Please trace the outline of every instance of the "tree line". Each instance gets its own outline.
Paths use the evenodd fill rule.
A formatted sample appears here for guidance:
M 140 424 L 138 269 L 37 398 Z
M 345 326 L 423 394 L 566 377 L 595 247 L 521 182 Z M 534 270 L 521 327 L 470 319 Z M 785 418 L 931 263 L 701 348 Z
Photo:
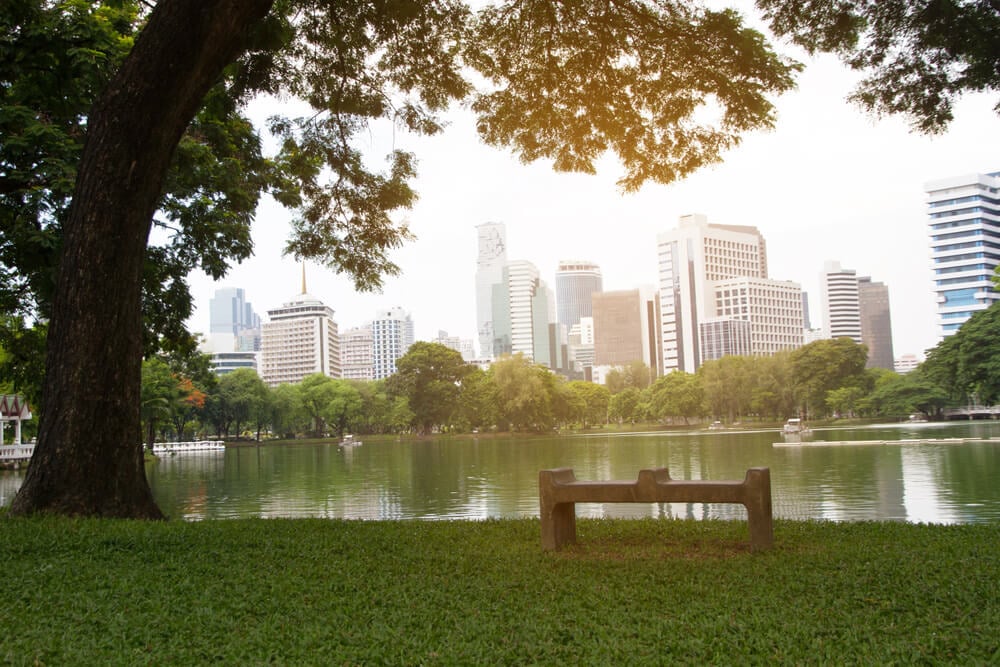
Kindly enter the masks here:
M 683 424 L 710 419 L 734 422 L 783 420 L 794 415 L 812 419 L 839 417 L 903 418 L 915 414 L 934 419 L 948 406 L 1000 399 L 1000 310 L 1000 304 L 972 317 L 959 331 L 936 346 L 922 365 L 908 374 L 866 367 L 867 349 L 847 338 L 815 341 L 800 348 L 768 356 L 729 356 L 703 363 L 696 373 L 673 372 L 652 380 L 649 367 L 639 361 L 608 372 L 604 384 L 562 378 L 519 354 L 498 359 L 487 371 L 464 362 L 458 352 L 436 343 L 417 342 L 397 362 L 397 373 L 382 381 L 333 379 L 318 373 L 297 383 L 268 387 L 253 369 L 239 369 L 216 379 L 204 355 L 153 357 L 143 362 L 142 411 L 145 441 L 151 445 L 154 438 L 185 439 L 199 434 L 226 437 L 342 437 L 345 433 L 372 434 L 497 431 L 548 432 L 560 428 L 587 428 L 608 424 Z

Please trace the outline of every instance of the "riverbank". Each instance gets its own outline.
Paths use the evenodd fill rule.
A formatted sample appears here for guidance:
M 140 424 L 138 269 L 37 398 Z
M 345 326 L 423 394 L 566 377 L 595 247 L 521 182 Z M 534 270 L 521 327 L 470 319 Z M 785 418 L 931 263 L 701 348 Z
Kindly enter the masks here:
M 7 664 L 472 664 L 865 663 L 987 663 L 1000 657 L 1000 524 L 935 526 L 894 523 L 775 522 L 776 549 L 759 555 L 749 553 L 745 522 L 650 520 L 579 520 L 580 545 L 558 553 L 541 552 L 538 520 L 368 522 L 319 520 L 245 520 L 184 523 L 0 518 L 0 558 L 8 588 L 0 625 L 0 662 Z

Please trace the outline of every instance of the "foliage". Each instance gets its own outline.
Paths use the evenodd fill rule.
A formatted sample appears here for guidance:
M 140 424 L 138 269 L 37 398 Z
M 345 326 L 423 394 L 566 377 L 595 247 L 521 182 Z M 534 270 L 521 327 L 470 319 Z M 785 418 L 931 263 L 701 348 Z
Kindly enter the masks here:
M 17 664 L 310 664 L 331 656 L 344 664 L 661 664 L 666 656 L 694 664 L 744 662 L 748 664 L 988 664 L 995 660 L 1000 614 L 1000 527 L 995 523 L 975 525 L 775 521 L 775 550 L 765 554 L 748 554 L 744 521 L 578 519 L 579 545 L 557 553 L 541 551 L 537 519 L 474 521 L 354 521 L 261 519 L 193 522 L 17 520 L 0 520 L 0 561 L 16 587 L 17 604 L 9 605 L 1 620 L 4 659 Z
M 609 418 L 614 421 L 620 424 L 625 422 L 636 423 L 644 418 L 643 412 L 642 393 L 634 387 L 629 387 L 616 394 L 612 395 L 609 404 Z
M 636 360 L 622 367 L 609 370 L 605 377 L 605 385 L 613 395 L 627 388 L 634 388 L 640 390 L 646 389 L 651 383 L 652 377 L 650 368 L 640 360 Z
M 218 382 L 218 393 L 226 424 L 232 423 L 236 437 L 242 436 L 244 425 L 253 424 L 258 428 L 258 440 L 260 436 L 260 430 L 268 415 L 268 389 L 255 371 L 249 368 L 239 368 L 223 375 Z M 228 425 L 225 432 L 228 436 Z
M 867 391 L 870 378 L 864 371 L 867 360 L 867 349 L 848 338 L 838 338 L 815 341 L 793 351 L 790 355 L 796 392 L 806 415 L 810 417 L 825 415 L 827 410 L 826 402 L 827 392 L 845 387 L 856 386 Z
M 726 417 L 729 421 L 736 421 L 750 413 L 753 403 L 754 376 L 753 357 L 729 355 L 717 360 L 706 361 L 698 368 L 697 375 L 701 380 L 704 390 L 706 405 L 713 416 Z
M 868 399 L 871 408 L 876 414 L 888 416 L 904 416 L 920 413 L 929 418 L 937 416 L 948 403 L 948 393 L 928 379 L 925 370 L 921 367 L 903 375 L 893 374 L 877 384 Z
M 433 428 L 447 424 L 456 411 L 462 381 L 472 368 L 464 362 L 459 352 L 438 343 L 415 342 L 403 356 L 396 360 L 397 371 L 388 379 L 387 388 L 390 396 L 405 398 L 417 425 L 423 434 L 431 433 Z
M 482 369 L 475 367 L 469 371 L 462 381 L 458 405 L 461 425 L 470 430 L 478 430 L 491 427 L 496 424 L 497 416 L 497 404 L 496 387 L 491 381 L 491 377 Z
M 859 386 L 848 386 L 830 390 L 826 393 L 826 406 L 833 413 L 843 417 L 856 417 L 860 404 L 866 393 Z
M 198 389 L 190 379 L 176 374 L 164 360 L 155 357 L 143 362 L 142 369 L 141 401 L 141 417 L 146 427 L 146 440 L 147 448 L 151 449 L 154 442 L 158 424 L 169 421 L 179 416 L 183 425 L 187 416 L 204 407 L 206 399 L 205 393 Z M 178 440 L 183 437 L 183 426 L 177 433 Z
M 310 419 L 312 434 L 317 437 L 325 435 L 325 416 L 329 403 L 334 399 L 335 391 L 335 380 L 321 373 L 314 373 L 304 378 L 299 384 L 299 392 L 302 407 Z
M 681 417 L 687 422 L 689 418 L 701 416 L 704 412 L 705 394 L 703 380 L 700 375 L 692 374 L 681 371 L 675 371 L 659 378 L 650 388 L 651 397 L 650 402 L 650 407 L 654 416 L 660 419 L 675 417 Z
M 555 388 L 554 376 L 544 367 L 533 363 L 521 354 L 503 356 L 492 364 L 488 373 L 496 388 L 498 419 L 498 425 L 500 429 L 547 431 L 554 427 L 556 420 L 552 407 Z
M 880 0 L 876 3 L 865 0 L 814 0 L 807 2 L 795 0 L 756 0 L 775 34 L 788 37 L 811 53 L 822 51 L 835 52 L 851 67 L 867 74 L 852 95 L 852 99 L 866 109 L 877 113 L 906 114 L 916 129 L 923 132 L 943 132 L 953 117 L 953 102 L 964 93 L 986 91 L 996 94 L 1000 88 L 1000 70 L 997 66 L 997 54 L 1000 50 L 1000 8 L 995 1 Z
M 324 419 L 333 429 L 337 437 L 341 438 L 348 429 L 348 425 L 359 421 L 363 404 L 360 392 L 350 382 L 343 380 L 334 380 L 332 384 L 332 391 L 328 402 L 323 412 Z
M 975 396 L 984 404 L 991 405 L 1000 400 L 1000 303 L 995 303 L 987 309 L 976 313 L 953 334 L 947 337 L 929 352 L 921 368 L 927 378 L 947 391 L 954 402 L 963 403 Z
M 269 402 L 271 413 L 270 424 L 272 433 L 285 437 L 293 437 L 298 432 L 303 432 L 309 427 L 309 418 L 302 403 L 300 387 L 296 384 L 283 384 L 269 389 Z
M 43 410 L 41 385 L 45 370 L 44 351 L 47 323 L 38 323 L 28 326 L 24 318 L 13 315 L 0 316 L 0 349 L 3 353 L 0 357 L 0 377 L 11 384 L 11 389 L 26 397 L 37 417 Z
M 761 34 L 744 26 L 735 10 L 709 11 L 685 2 L 667 1 L 655 4 L 631 0 L 610 4 L 594 0 L 570 3 L 510 1 L 481 9 L 466 51 L 466 61 L 496 87 L 477 96 L 473 103 L 482 137 L 489 143 L 513 147 L 525 162 L 551 158 L 555 170 L 593 172 L 595 161 L 608 151 L 615 152 L 627 169 L 619 184 L 631 192 L 649 180 L 668 184 L 690 173 L 694 168 L 720 160 L 723 152 L 738 143 L 741 132 L 773 124 L 773 107 L 764 93 L 789 90 L 796 65 L 774 54 Z M 715 124 L 704 121 L 716 113 Z
M 17 313 L 42 322 L 48 318 L 62 236 L 93 102 L 126 56 L 146 17 L 139 2 L 87 2 L 76 0 L 47 3 L 28 0 L 12 0 L 0 7 L 0 25 L 5 38 L 0 43 L 0 135 L 5 137 L 0 150 L 0 265 L 9 279 L 0 287 L 0 312 Z M 155 220 L 159 231 L 147 252 L 143 280 L 144 300 L 143 313 L 147 355 L 160 350 L 194 351 L 195 342 L 184 326 L 193 309 L 185 278 L 192 268 L 200 268 L 212 277 L 222 277 L 231 261 L 241 261 L 251 254 L 249 228 L 260 194 L 272 186 L 273 165 L 262 157 L 260 138 L 239 109 L 240 99 L 222 85 L 214 87 L 177 147 Z
M 580 423 L 585 428 L 597 424 L 606 424 L 608 420 L 608 412 L 611 394 L 607 387 L 584 381 L 572 381 L 564 384 L 565 395 L 573 397 L 571 404 L 575 407 L 565 415 L 572 420 Z

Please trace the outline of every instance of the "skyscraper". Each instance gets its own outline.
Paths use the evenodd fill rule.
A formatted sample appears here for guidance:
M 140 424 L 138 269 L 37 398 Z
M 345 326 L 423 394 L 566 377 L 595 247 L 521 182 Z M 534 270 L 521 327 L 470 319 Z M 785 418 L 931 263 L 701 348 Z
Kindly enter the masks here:
M 895 362 L 893 347 L 888 287 L 880 282 L 873 282 L 870 277 L 860 277 L 858 281 L 862 339 L 868 350 L 868 358 L 867 367 L 894 370 Z
M 592 316 L 592 295 L 601 292 L 603 288 L 602 276 L 598 265 L 588 261 L 562 260 L 559 264 L 555 277 L 557 312 L 557 322 L 565 327 L 567 331 L 580 322 L 581 317 Z
M 209 331 L 209 349 L 214 352 L 253 351 L 259 349 L 261 320 L 245 297 L 245 291 L 241 288 L 221 288 L 216 290 L 209 303 L 210 326 Z
M 594 365 L 602 367 L 624 366 L 632 362 L 641 361 L 649 368 L 652 376 L 656 377 L 661 372 L 658 307 L 658 297 L 653 289 L 649 288 L 595 293 L 593 297 L 593 319 Z
M 288 383 L 297 383 L 310 374 L 321 373 L 333 378 L 340 378 L 342 374 L 338 329 L 333 310 L 305 291 L 305 281 L 303 275 L 303 292 L 280 307 L 268 311 L 270 321 L 263 325 L 260 359 L 260 375 L 264 382 L 271 386 Z
M 1000 298 L 1000 294 L 992 288 L 991 279 L 995 268 L 1000 262 L 1000 172 L 987 174 L 975 174 L 932 181 L 925 184 L 928 209 L 928 224 L 937 307 L 937 324 L 942 338 L 954 332 L 974 313 L 986 309 Z
M 494 358 L 504 354 L 522 354 L 528 359 L 551 368 L 558 364 L 559 350 L 555 348 L 562 342 L 553 338 L 551 325 L 555 319 L 555 305 L 552 290 L 540 279 L 537 267 L 527 260 L 508 261 L 503 270 L 502 282 L 493 286 L 492 304 L 493 308 L 492 320 L 494 325 L 493 354 Z
M 378 312 L 371 325 L 372 337 L 372 351 L 373 377 L 377 380 L 386 378 L 396 373 L 396 361 L 407 352 L 414 342 L 414 323 L 409 313 L 397 307 Z
M 495 324 L 493 320 L 495 309 L 493 302 L 496 288 L 504 282 L 503 271 L 507 261 L 505 227 L 503 223 L 485 223 L 477 226 L 478 250 L 476 281 L 477 328 L 479 341 L 479 357 L 486 359 L 494 358 Z
M 369 380 L 374 379 L 373 349 L 373 339 L 372 328 L 369 324 L 364 326 L 354 327 L 345 331 L 341 335 L 342 374 L 344 379 Z
M 709 224 L 704 215 L 686 215 L 681 217 L 677 228 L 658 235 L 657 240 L 660 289 L 662 354 L 664 371 L 679 370 L 694 372 L 703 360 L 700 348 L 700 323 L 717 316 L 714 283 L 738 277 L 767 278 L 766 244 L 756 227 Z
M 820 276 L 821 300 L 823 315 L 823 332 L 825 338 L 834 338 L 847 337 L 859 344 L 863 343 L 861 325 L 861 310 L 857 275 L 855 270 L 842 268 L 839 262 L 829 261 L 824 264 L 824 269 Z

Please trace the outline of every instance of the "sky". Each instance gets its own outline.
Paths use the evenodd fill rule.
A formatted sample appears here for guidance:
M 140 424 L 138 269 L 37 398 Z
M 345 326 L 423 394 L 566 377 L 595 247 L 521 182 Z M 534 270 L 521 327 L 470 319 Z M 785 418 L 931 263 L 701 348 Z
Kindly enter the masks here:
M 508 260 L 531 260 L 552 289 L 559 260 L 591 260 L 601 267 L 605 291 L 656 285 L 656 234 L 676 227 L 680 215 L 703 213 L 710 223 L 757 226 L 767 243 L 770 278 L 798 282 L 808 294 L 813 328 L 821 325 L 819 274 L 830 259 L 889 286 L 895 357 L 908 353 L 920 355 L 937 343 L 924 186 L 929 180 L 1000 170 L 1000 119 L 992 108 L 996 100 L 980 94 L 963 97 L 947 133 L 933 137 L 913 133 L 904 117 L 873 118 L 845 100 L 857 77 L 831 56 L 810 58 L 778 45 L 806 65 L 795 90 L 776 98 L 777 118 L 774 130 L 749 134 L 717 164 L 672 185 L 649 184 L 636 193 L 622 194 L 615 183 L 624 171 L 613 157 L 600 162 L 597 175 L 556 173 L 546 161 L 525 165 L 511 153 L 479 142 L 471 113 L 461 109 L 448 113 L 449 127 L 436 137 L 414 137 L 397 130 L 374 130 L 365 137 L 364 152 L 380 157 L 397 148 L 417 154 L 419 175 L 414 185 L 421 198 L 413 209 L 399 213 L 417 238 L 391 254 L 402 274 L 386 279 L 382 293 L 356 293 L 349 277 L 313 263 L 306 263 L 307 291 L 333 308 L 340 330 L 370 322 L 379 310 L 401 306 L 413 315 L 417 340 L 433 340 L 440 332 L 476 340 L 475 276 L 477 253 L 476 225 L 497 221 L 506 225 Z M 259 316 L 291 299 L 301 291 L 301 264 L 281 253 L 290 232 L 291 214 L 267 199 L 260 206 L 253 227 L 255 254 L 216 283 L 197 271 L 189 277 L 197 309 L 188 324 L 195 332 L 208 332 L 208 303 L 217 287 L 242 287 Z M 260 104 L 250 114 L 262 120 L 272 109 Z

